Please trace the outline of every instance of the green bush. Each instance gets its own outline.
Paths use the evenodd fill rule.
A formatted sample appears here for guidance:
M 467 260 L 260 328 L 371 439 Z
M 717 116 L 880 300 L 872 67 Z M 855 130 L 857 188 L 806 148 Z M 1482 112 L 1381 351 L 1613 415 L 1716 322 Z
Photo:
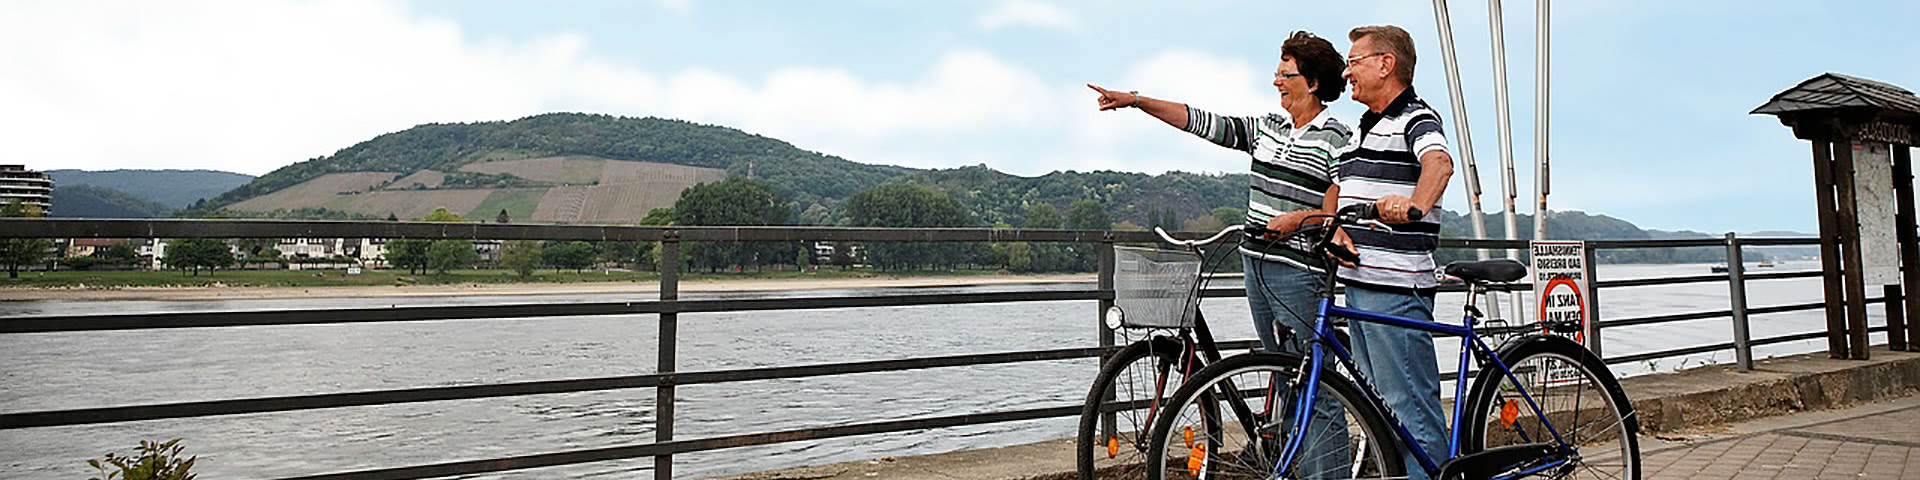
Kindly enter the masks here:
M 88 480 L 192 480 L 197 476 L 189 471 L 197 460 L 197 456 L 181 458 L 184 447 L 180 445 L 181 439 L 177 438 L 166 442 L 155 442 L 142 440 L 136 450 L 136 456 L 120 456 L 113 453 L 107 453 L 104 459 L 88 459 L 87 464 L 100 472 L 99 476 L 92 477 Z

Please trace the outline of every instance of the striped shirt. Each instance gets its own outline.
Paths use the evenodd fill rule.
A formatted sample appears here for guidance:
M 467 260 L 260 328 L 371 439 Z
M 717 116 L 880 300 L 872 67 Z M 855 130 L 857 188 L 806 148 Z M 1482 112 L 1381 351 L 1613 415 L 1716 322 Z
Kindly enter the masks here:
M 1433 151 L 1446 152 L 1446 140 L 1438 114 L 1409 87 L 1380 112 L 1368 111 L 1362 115 L 1360 140 L 1339 156 L 1336 179 L 1340 189 L 1339 207 L 1371 202 L 1388 195 L 1412 196 L 1422 171 L 1421 156 Z M 1436 287 L 1435 264 L 1431 254 L 1437 245 L 1440 230 L 1439 215 L 1430 213 L 1419 221 L 1392 226 L 1388 231 L 1349 226 L 1348 230 L 1362 262 L 1359 267 L 1339 270 L 1339 276 L 1345 281 L 1373 287 L 1428 289 Z
M 1222 146 L 1248 153 L 1251 157 L 1247 215 L 1247 224 L 1265 227 L 1270 218 L 1288 212 L 1321 208 L 1324 195 L 1332 184 L 1336 153 L 1348 148 L 1351 130 L 1332 116 L 1330 111 L 1323 111 L 1301 128 L 1295 128 L 1290 114 L 1284 111 L 1253 117 L 1222 116 L 1189 107 L 1187 131 Z M 1240 249 L 1243 254 L 1257 259 L 1287 263 L 1311 270 L 1320 270 L 1326 261 L 1310 253 L 1310 246 L 1303 240 L 1285 243 L 1273 242 L 1250 235 Z

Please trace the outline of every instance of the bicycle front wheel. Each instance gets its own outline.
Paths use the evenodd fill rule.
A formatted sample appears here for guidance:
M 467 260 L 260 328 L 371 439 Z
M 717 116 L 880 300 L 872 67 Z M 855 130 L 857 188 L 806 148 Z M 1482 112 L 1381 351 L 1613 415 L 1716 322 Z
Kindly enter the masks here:
M 1076 445 L 1077 470 L 1080 480 L 1144 478 L 1146 442 L 1145 435 L 1152 426 L 1154 416 L 1164 408 L 1166 401 L 1191 372 L 1183 362 L 1184 349 L 1181 342 L 1171 337 L 1157 336 L 1129 344 L 1104 363 L 1091 388 L 1082 409 Z
M 1489 367 L 1476 376 L 1469 399 L 1462 453 L 1469 454 L 1501 447 L 1526 445 L 1567 446 L 1571 451 L 1533 458 L 1515 458 L 1509 465 L 1482 465 L 1468 475 L 1475 477 L 1528 473 L 1547 478 L 1635 480 L 1642 476 L 1637 438 L 1638 425 L 1633 409 L 1621 386 L 1601 359 L 1580 345 L 1563 337 L 1538 335 L 1513 340 L 1501 348 L 1499 356 L 1512 375 Z
M 1322 375 L 1316 402 L 1306 406 L 1297 405 L 1304 390 L 1296 386 L 1301 360 L 1297 355 L 1257 353 L 1232 356 L 1201 370 L 1174 394 L 1169 410 L 1155 423 L 1148 450 L 1159 454 L 1148 457 L 1148 478 L 1158 480 L 1213 479 L 1380 479 L 1405 477 L 1399 448 L 1382 415 L 1347 378 L 1329 371 Z M 1282 453 L 1291 438 L 1298 436 L 1302 442 L 1292 461 L 1282 465 Z M 1308 422 L 1303 426 L 1294 422 L 1295 408 L 1309 408 Z

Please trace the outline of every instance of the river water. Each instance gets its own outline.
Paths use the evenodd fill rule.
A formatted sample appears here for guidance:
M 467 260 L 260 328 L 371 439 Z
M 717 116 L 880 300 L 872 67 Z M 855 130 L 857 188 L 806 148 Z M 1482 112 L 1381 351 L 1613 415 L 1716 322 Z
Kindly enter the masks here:
M 0 335 L 0 412 L 13 412 L 652 373 L 656 360 L 657 324 L 653 315 Z M 204 479 L 279 477 L 648 443 L 654 438 L 652 389 L 624 390 L 0 431 L 0 478 L 86 478 L 85 460 L 111 451 L 125 453 L 140 439 L 182 438 Z M 1031 302 L 1025 303 L 700 314 L 681 315 L 678 353 L 682 372 L 1092 346 L 1095 341 L 1093 302 Z M 690 438 L 945 415 L 1079 404 L 1097 365 L 1088 359 L 680 387 L 675 437 Z M 1076 419 L 1059 418 L 710 451 L 675 457 L 676 477 L 694 478 L 834 462 L 1010 445 L 1072 436 Z M 506 303 L 620 301 L 621 295 L 178 301 L 37 301 L 0 303 L 0 320 L 21 316 Z M 1615 318 L 1728 308 L 1725 282 L 1603 290 L 1602 316 Z M 1608 356 L 1730 341 L 1728 318 L 1613 329 L 1602 336 Z M 636 478 L 652 468 L 648 459 L 637 459 L 475 476 L 467 478 Z M 1817 301 L 1822 296 L 1818 278 L 1749 282 L 1749 304 L 1754 307 Z M 1244 299 L 1222 298 L 1203 303 L 1221 339 L 1251 339 Z M 1815 310 L 1753 317 L 1753 338 L 1824 329 L 1821 311 Z M 1602 265 L 1600 279 L 1707 274 L 1706 264 L 1684 265 Z M 1732 361 L 1731 351 L 1615 367 L 1622 375 Z M 1822 350 L 1824 339 L 1757 348 L 1756 357 Z M 1442 295 L 1437 316 L 1458 321 L 1460 295 Z M 1818 262 L 1784 262 L 1776 271 L 1817 270 Z M 1443 368 L 1450 369 L 1456 348 L 1439 340 Z M 1877 305 L 1873 323 L 1884 321 Z

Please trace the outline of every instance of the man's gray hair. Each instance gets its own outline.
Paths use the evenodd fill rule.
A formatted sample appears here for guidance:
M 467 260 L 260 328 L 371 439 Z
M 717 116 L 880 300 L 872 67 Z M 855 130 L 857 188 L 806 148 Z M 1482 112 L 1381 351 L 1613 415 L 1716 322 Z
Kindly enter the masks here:
M 1385 51 L 1395 57 L 1394 75 L 1407 85 L 1412 85 L 1416 63 L 1416 55 L 1413 41 L 1409 33 L 1400 27 L 1389 25 L 1360 26 L 1351 30 L 1349 36 L 1350 41 L 1357 42 L 1361 39 L 1371 37 L 1377 45 L 1383 47 Z

